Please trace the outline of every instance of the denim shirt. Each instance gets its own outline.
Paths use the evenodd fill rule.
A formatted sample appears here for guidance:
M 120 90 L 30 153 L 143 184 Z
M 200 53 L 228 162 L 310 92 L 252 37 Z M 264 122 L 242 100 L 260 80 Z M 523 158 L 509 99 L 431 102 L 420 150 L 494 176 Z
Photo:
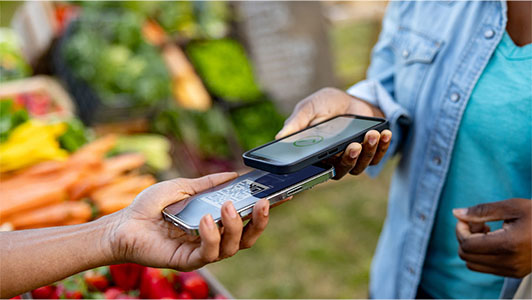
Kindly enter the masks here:
M 372 264 L 370 288 L 370 296 L 374 298 L 414 298 L 419 284 L 426 252 L 442 188 L 446 178 L 453 147 L 463 113 L 473 89 L 504 33 L 507 21 L 505 1 L 473 2 L 439 2 L 390 2 L 379 39 L 372 52 L 372 57 L 366 80 L 360 82 L 348 89 L 348 93 L 380 108 L 389 120 L 393 136 L 391 145 L 382 163 L 367 170 L 371 176 L 381 171 L 384 160 L 400 152 L 401 157 L 392 179 L 387 215 Z M 500 297 L 511 297 L 516 290 L 518 281 L 506 279 Z

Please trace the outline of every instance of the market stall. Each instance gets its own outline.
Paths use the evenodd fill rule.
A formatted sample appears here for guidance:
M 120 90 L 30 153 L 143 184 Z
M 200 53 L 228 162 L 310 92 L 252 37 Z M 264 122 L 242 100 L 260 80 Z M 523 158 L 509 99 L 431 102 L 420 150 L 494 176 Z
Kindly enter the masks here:
M 246 150 L 271 140 L 282 125 L 284 118 L 272 100 L 257 82 L 246 50 L 234 28 L 233 8 L 223 2 L 86 2 L 79 3 L 42 2 L 23 4 L 18 10 L 13 21 L 14 29 L 2 28 L 0 32 L 0 65 L 2 72 L 0 91 L 0 193 L 0 225 L 3 231 L 78 224 L 90 221 L 128 206 L 139 192 L 158 181 L 179 176 L 192 177 L 221 171 L 242 170 L 241 153 Z M 229 294 L 206 269 L 188 274 L 127 264 L 90 270 L 51 285 L 34 290 L 30 295 L 34 298 L 231 298 Z M 39 46 L 28 50 L 27 45 L 35 41 L 34 30 L 38 30 Z M 28 15 L 42 17 L 39 24 Z

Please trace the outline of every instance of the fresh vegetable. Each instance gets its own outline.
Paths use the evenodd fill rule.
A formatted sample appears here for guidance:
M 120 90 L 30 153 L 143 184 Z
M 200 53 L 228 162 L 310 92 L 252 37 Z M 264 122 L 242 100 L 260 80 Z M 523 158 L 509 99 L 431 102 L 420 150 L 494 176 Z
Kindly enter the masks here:
M 65 132 L 58 138 L 60 144 L 62 148 L 67 150 L 69 152 L 74 152 L 82 146 L 88 142 L 88 134 L 87 130 L 81 121 L 77 119 L 72 119 L 67 122 L 67 128 Z
M 135 289 L 139 287 L 142 273 L 144 267 L 137 264 L 127 263 L 126 264 L 112 265 L 109 267 L 110 273 L 117 287 L 121 288 L 124 290 L 130 290 Z
M 19 125 L 27 121 L 29 118 L 27 111 L 25 109 L 15 106 L 13 99 L 4 99 L 0 101 L 0 143 L 5 142 L 11 131 Z
M 123 296 L 122 296 L 124 292 L 122 289 L 116 287 L 112 287 L 108 289 L 107 289 L 104 294 L 105 295 L 105 299 L 123 299 Z
M 121 153 L 134 152 L 141 153 L 146 159 L 146 164 L 151 167 L 156 171 L 161 171 L 170 168 L 172 160 L 169 154 L 170 148 L 170 142 L 163 136 L 155 134 L 138 134 L 134 135 L 121 136 L 117 141 L 116 145 L 113 150 L 114 153 Z
M 56 139 L 60 135 L 67 129 L 65 123 L 46 124 L 41 121 L 35 120 L 30 120 L 15 128 L 5 142 L 0 145 L 0 156 L 2 159 L 0 162 L 0 172 L 16 170 L 46 160 L 65 160 L 68 156 L 68 152 L 62 149 Z
M 29 76 L 31 73 L 31 68 L 22 56 L 19 38 L 14 30 L 7 28 L 0 28 L 0 82 L 23 78 Z
M 66 43 L 64 50 L 66 62 L 71 66 L 76 76 L 89 83 L 104 103 L 113 107 L 136 106 L 147 106 L 170 97 L 170 79 L 166 68 L 157 49 L 143 40 L 142 33 L 143 16 L 123 8 L 117 7 L 102 10 L 89 5 L 84 9 L 72 35 Z
M 3 221 L 11 223 L 15 229 L 25 229 L 45 227 L 63 225 L 68 222 L 73 220 L 80 221 L 77 223 L 82 223 L 87 221 L 90 219 L 92 211 L 90 205 L 85 202 L 73 201 L 68 201 L 66 202 L 60 203 L 29 211 L 4 219 Z
M 58 298 L 77 299 L 81 297 L 87 299 L 168 299 L 213 299 L 226 299 L 223 295 L 217 294 L 210 290 L 204 279 L 196 272 L 178 272 L 168 269 L 157 269 L 129 263 L 105 267 L 101 267 L 74 275 L 52 285 L 43 287 L 32 291 L 33 298 Z
M 282 128 L 285 117 L 278 112 L 273 102 L 268 101 L 264 101 L 252 105 L 239 108 L 232 111 L 230 115 L 231 120 L 241 146 L 246 150 L 248 150 L 266 143 L 273 140 L 277 132 Z
M 258 100 L 264 96 L 256 82 L 253 73 L 252 68 L 243 48 L 237 41 L 229 39 L 220 39 L 192 43 L 186 48 L 186 52 L 197 71 L 211 93 L 225 100 L 233 102 Z
M 134 153 L 124 154 L 105 159 L 106 154 L 115 144 L 117 136 L 106 136 L 84 146 L 74 153 L 65 161 L 47 161 L 13 173 L 3 176 L 0 182 L 0 192 L 2 196 L 0 203 L 0 215 L 3 223 L 12 220 L 21 223 L 16 226 L 46 226 L 51 224 L 45 224 L 39 221 L 44 213 L 39 211 L 40 208 L 49 210 L 46 214 L 46 219 L 54 220 L 63 218 L 59 225 L 75 224 L 84 222 L 88 220 L 87 214 L 80 214 L 78 210 L 66 213 L 73 205 L 80 206 L 85 204 L 68 204 L 62 202 L 68 199 L 77 200 L 88 196 L 97 195 L 93 199 L 104 213 L 113 212 L 130 204 L 137 194 L 145 188 L 154 183 L 155 179 L 150 175 L 127 174 L 129 172 L 142 166 L 145 160 L 141 154 Z M 48 217 L 52 212 L 54 217 Z
M 56 288 L 53 286 L 47 285 L 49 286 L 44 286 L 36 289 L 32 291 L 32 297 L 36 299 L 52 299 L 54 298 L 55 290 Z
M 160 299 L 164 298 L 173 299 L 177 299 L 177 293 L 169 279 L 164 275 L 161 269 L 146 267 L 143 272 L 141 281 L 140 290 L 140 298 Z
M 218 158 L 226 158 L 230 157 L 231 153 L 228 140 L 230 125 L 221 111 L 215 107 L 204 112 L 188 110 L 176 108 L 163 111 L 156 118 L 153 124 L 153 130 L 159 133 L 172 136 L 192 147 L 198 150 L 203 158 L 217 157 Z
M 83 273 L 83 278 L 87 285 L 90 290 L 97 291 L 105 291 L 109 285 L 109 280 L 106 274 L 108 273 L 108 269 L 104 267 L 100 267 L 102 268 L 92 269 L 94 270 L 89 270 Z
M 193 298 L 198 299 L 202 299 L 207 298 L 209 291 L 208 286 L 204 279 L 195 272 L 182 272 L 179 277 L 180 285 L 183 290 L 190 293 Z

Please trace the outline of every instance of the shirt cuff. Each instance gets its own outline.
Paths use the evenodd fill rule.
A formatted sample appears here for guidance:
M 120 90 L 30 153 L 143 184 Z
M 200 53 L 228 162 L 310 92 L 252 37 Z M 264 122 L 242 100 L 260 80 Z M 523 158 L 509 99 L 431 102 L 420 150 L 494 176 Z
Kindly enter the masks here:
M 372 177 L 378 176 L 386 161 L 400 150 L 400 146 L 407 135 L 409 126 L 411 122 L 411 118 L 406 109 L 399 105 L 382 85 L 377 80 L 367 79 L 359 82 L 347 90 L 347 93 L 355 97 L 365 101 L 377 107 L 383 112 L 389 123 L 390 129 L 392 132 L 392 139 L 389 148 L 387 152 L 379 164 L 367 168 L 367 173 Z

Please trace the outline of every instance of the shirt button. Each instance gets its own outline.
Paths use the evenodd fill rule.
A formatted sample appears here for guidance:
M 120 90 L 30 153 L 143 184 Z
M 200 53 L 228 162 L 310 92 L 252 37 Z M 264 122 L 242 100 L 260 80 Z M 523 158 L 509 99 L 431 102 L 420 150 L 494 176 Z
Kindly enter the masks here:
M 408 267 L 408 272 L 411 274 L 415 274 L 415 271 L 412 267 Z
M 460 99 L 460 95 L 457 93 L 452 93 L 450 97 L 450 99 L 452 102 L 456 102 Z
M 484 33 L 484 37 L 487 39 L 491 39 L 495 34 L 495 32 L 493 30 L 489 29 L 490 30 L 486 30 Z
M 439 156 L 435 156 L 433 159 L 433 161 L 438 167 L 441 163 L 441 158 Z
M 425 221 L 426 219 L 426 215 L 422 213 L 419 215 L 419 217 L 421 221 Z
M 408 50 L 403 50 L 402 54 L 403 58 L 407 58 L 409 55 L 410 54 Z

